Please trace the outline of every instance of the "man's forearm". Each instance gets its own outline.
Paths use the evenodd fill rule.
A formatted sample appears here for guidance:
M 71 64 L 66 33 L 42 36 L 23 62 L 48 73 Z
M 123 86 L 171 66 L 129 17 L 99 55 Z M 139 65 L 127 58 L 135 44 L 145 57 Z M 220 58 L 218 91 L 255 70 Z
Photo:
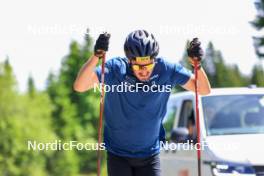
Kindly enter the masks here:
M 95 82 L 96 77 L 95 79 L 94 71 L 99 60 L 99 58 L 93 55 L 94 56 L 91 56 L 89 60 L 84 64 L 80 70 L 76 79 L 74 83 L 74 89 L 81 92 L 89 89 Z
M 202 68 L 198 70 L 198 90 L 199 94 L 204 95 L 205 95 L 209 94 L 211 90 L 211 86 L 207 76 L 204 70 L 202 69 L 204 68 Z

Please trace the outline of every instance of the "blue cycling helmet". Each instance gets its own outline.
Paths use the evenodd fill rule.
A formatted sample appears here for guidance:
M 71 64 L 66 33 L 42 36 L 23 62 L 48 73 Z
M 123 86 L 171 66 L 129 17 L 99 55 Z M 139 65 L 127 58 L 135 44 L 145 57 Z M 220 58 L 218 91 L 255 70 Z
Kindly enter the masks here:
M 151 58 L 155 58 L 158 55 L 159 51 L 159 47 L 158 43 L 153 35 L 153 34 L 146 32 L 148 31 L 142 30 L 138 30 L 131 32 L 127 37 L 125 41 L 124 48 L 125 54 L 128 59 L 133 59 L 137 57 L 141 57 L 150 56 Z

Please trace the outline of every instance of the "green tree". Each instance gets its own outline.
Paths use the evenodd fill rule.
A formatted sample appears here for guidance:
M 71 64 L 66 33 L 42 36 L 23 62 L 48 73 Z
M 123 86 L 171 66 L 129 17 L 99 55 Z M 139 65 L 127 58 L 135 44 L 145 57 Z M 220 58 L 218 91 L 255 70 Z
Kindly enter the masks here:
M 15 166 L 14 161 L 13 154 L 14 152 L 12 146 L 14 141 L 12 139 L 12 124 L 11 122 L 12 118 L 17 114 L 15 113 L 18 109 L 18 106 L 17 101 L 18 97 L 16 83 L 13 73 L 12 68 L 9 63 L 8 58 L 4 63 L 0 63 L 0 140 L 0 173 L 5 174 L 3 175 L 11 174 L 15 174 L 18 172 L 18 168 Z
M 256 0 L 255 2 L 255 6 L 257 10 L 257 14 L 255 20 L 250 23 L 259 31 L 263 30 L 264 24 L 264 0 Z M 260 58 L 264 58 L 264 53 L 262 49 L 260 49 L 264 47 L 264 36 L 262 32 L 262 35 L 259 37 L 253 37 L 254 41 L 254 44 L 256 53 L 259 57 Z
M 71 140 L 77 140 L 76 136 L 79 130 L 79 123 L 76 117 L 76 110 L 74 105 L 70 101 L 67 90 L 64 85 L 59 82 L 57 77 L 53 74 L 51 72 L 48 78 L 48 83 L 47 92 L 53 104 L 52 113 L 53 124 L 52 125 L 59 139 L 63 142 L 68 142 Z M 79 159 L 77 155 L 76 151 L 56 151 L 54 155 L 49 158 L 48 169 L 51 173 L 51 175 L 67 175 L 74 176 L 79 173 Z
M 34 96 L 36 94 L 36 90 L 34 81 L 32 76 L 30 74 L 30 77 L 28 79 L 28 93 L 30 96 Z
M 39 175 L 41 176 L 48 175 L 46 168 L 47 158 L 52 155 L 52 152 L 45 152 L 29 150 L 28 145 L 29 141 L 45 142 L 56 139 L 55 133 L 51 127 L 51 104 L 49 98 L 46 93 L 37 92 L 33 98 L 30 94 L 20 95 L 17 90 L 17 85 L 13 73 L 12 68 L 7 59 L 4 63 L 0 63 L 0 140 L 0 173 L 4 175 L 18 175 L 22 176 L 31 175 Z
M 81 67 L 87 60 L 91 56 L 92 52 L 92 40 L 90 36 L 86 36 L 84 45 L 81 45 L 74 41 L 70 44 L 70 52 L 63 59 L 60 70 L 58 75 L 50 74 L 48 78 L 47 91 L 54 105 L 53 113 L 54 125 L 57 134 L 64 140 L 76 140 L 79 142 L 89 142 L 94 143 L 97 139 L 97 129 L 99 109 L 99 92 L 94 93 L 92 90 L 85 93 L 78 93 L 73 90 L 73 84 L 78 72 Z M 78 155 L 80 171 L 84 173 L 90 172 L 94 172 L 96 168 L 96 151 L 87 151 L 83 150 L 81 151 L 77 151 L 74 153 Z
M 260 65 L 262 64 L 256 64 L 253 68 L 252 72 L 251 83 L 261 87 L 264 87 L 264 71 L 262 66 Z
M 217 85 L 215 78 L 216 80 L 216 63 L 219 62 L 217 58 L 216 60 L 216 51 L 212 42 L 209 42 L 207 47 L 205 51 L 205 56 L 203 62 L 203 66 L 207 74 L 207 75 L 212 87 L 216 87 L 216 83 Z
M 215 49 L 213 43 L 209 41 L 207 48 L 206 47 L 205 57 L 203 63 L 206 72 L 211 83 L 212 87 L 236 87 L 243 86 L 247 85 L 248 82 L 247 77 L 242 74 L 237 65 L 227 65 L 225 62 L 221 52 L 220 51 Z

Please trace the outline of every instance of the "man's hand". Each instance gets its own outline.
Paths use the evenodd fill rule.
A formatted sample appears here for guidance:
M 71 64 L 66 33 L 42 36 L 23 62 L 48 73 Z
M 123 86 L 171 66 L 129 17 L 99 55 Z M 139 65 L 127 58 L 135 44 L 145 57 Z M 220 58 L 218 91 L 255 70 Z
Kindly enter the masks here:
M 194 38 L 190 43 L 187 49 L 187 53 L 189 57 L 189 61 L 192 66 L 194 66 L 194 62 L 195 60 L 198 61 L 198 67 L 202 66 L 201 65 L 201 61 L 204 53 L 200 45 L 201 45 L 201 42 L 197 39 L 199 38 Z
M 198 62 L 198 70 L 197 72 L 198 76 L 198 80 L 195 80 L 195 78 L 193 75 L 187 82 L 187 83 L 182 86 L 184 89 L 195 92 L 195 82 L 198 81 L 198 93 L 201 95 L 205 95 L 209 94 L 211 90 L 211 86 L 206 74 L 202 68 L 201 67 L 201 62 L 203 55 L 203 51 L 200 45 L 202 45 L 201 44 L 198 39 L 199 38 L 194 38 L 190 43 L 187 49 L 187 53 L 189 57 L 189 61 L 193 68 L 196 61 Z
M 105 33 L 100 34 L 97 40 L 96 41 L 94 48 L 94 55 L 100 58 L 104 55 L 106 51 L 108 51 L 109 44 L 110 34 L 105 32 Z

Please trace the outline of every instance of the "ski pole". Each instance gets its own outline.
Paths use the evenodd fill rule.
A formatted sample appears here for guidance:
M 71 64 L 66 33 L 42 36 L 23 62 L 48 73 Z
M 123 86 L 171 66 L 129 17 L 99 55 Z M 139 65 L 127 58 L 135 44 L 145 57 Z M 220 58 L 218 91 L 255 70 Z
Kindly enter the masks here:
M 104 103 L 104 93 L 105 95 L 104 88 L 104 82 L 105 66 L 105 54 L 104 54 L 101 59 L 102 59 L 101 72 L 101 87 L 100 104 L 100 112 L 99 119 L 98 138 L 98 142 L 97 159 L 97 176 L 100 176 L 101 174 L 101 158 L 102 158 L 101 154 L 100 145 L 102 141 L 102 133 L 103 119 Z
M 198 102 L 199 104 L 198 97 L 198 81 L 197 83 L 198 77 L 198 60 L 195 59 L 194 61 L 194 65 L 195 81 L 195 105 L 196 117 L 196 121 L 197 137 L 197 142 L 199 146 L 198 150 L 197 148 L 197 153 L 198 169 L 198 176 L 201 176 L 201 144 L 200 139 L 201 141 L 200 136 L 200 125 L 199 110 L 199 106 Z

